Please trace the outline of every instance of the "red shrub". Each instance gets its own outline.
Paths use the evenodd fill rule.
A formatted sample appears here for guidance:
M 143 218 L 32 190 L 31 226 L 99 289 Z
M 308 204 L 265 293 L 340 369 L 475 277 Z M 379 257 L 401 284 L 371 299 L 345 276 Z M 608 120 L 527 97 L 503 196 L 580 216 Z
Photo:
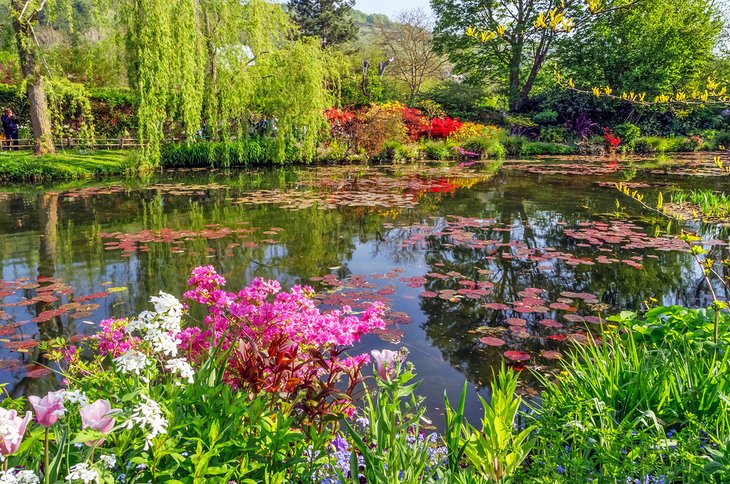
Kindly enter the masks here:
M 609 128 L 603 128 L 604 135 L 604 139 L 610 154 L 616 151 L 621 141 L 620 137 L 614 135 L 612 130 Z
M 444 118 L 435 118 L 431 120 L 431 137 L 437 139 L 446 139 L 450 135 L 462 127 L 463 123 L 458 120 L 458 118 L 442 117 Z
M 403 121 L 406 127 L 408 138 L 412 141 L 417 141 L 420 139 L 429 135 L 431 128 L 429 121 L 421 112 L 421 111 L 415 108 L 409 108 L 404 106 L 402 109 L 402 115 Z

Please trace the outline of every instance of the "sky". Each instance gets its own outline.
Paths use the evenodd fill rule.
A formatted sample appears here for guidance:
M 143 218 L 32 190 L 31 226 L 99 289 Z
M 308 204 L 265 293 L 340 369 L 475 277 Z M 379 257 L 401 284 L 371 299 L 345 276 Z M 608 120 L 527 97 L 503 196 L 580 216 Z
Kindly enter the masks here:
M 356 0 L 355 4 L 355 8 L 366 13 L 380 13 L 385 14 L 392 18 L 398 13 L 402 11 L 417 8 L 421 8 L 427 11 L 430 11 L 429 0 Z

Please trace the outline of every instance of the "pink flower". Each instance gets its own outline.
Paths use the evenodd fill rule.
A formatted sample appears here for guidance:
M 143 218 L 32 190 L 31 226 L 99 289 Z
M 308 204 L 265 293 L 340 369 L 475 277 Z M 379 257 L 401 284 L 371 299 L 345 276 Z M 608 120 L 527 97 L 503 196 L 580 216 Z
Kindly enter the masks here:
M 79 411 L 82 421 L 82 429 L 90 429 L 98 431 L 103 434 L 109 433 L 114 426 L 115 420 L 112 416 L 115 412 L 108 401 L 100 399 L 90 404 L 83 405 Z M 91 446 L 99 445 L 103 443 L 104 439 L 86 442 L 86 445 Z
M 376 363 L 378 375 L 382 380 L 386 380 L 389 377 L 393 377 L 395 373 L 394 369 L 396 361 L 398 357 L 398 352 L 387 350 L 380 351 L 376 350 L 372 350 L 371 353 Z
M 39 424 L 48 428 L 55 424 L 59 417 L 63 415 L 65 409 L 63 405 L 63 390 L 53 392 L 49 392 L 45 397 L 41 398 L 37 396 L 29 396 L 28 399 L 32 406 L 36 414 L 36 419 Z
M 21 419 L 15 410 L 9 410 L 0 408 L 0 438 L 3 438 L 0 442 L 0 454 L 7 456 L 12 454 L 18 450 L 27 426 L 32 418 L 32 412 L 26 412 L 25 417 Z

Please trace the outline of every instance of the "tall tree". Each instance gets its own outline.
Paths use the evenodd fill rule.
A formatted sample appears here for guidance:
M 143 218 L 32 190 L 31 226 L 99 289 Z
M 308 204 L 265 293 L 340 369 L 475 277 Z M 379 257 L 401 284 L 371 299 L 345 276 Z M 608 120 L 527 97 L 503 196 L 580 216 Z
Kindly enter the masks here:
M 437 17 L 434 39 L 436 49 L 448 55 L 457 72 L 468 73 L 474 78 L 487 77 L 502 84 L 509 101 L 510 110 L 521 110 L 533 88 L 541 70 L 553 52 L 556 39 L 571 32 L 574 26 L 592 16 L 630 7 L 644 0 L 430 0 Z
M 616 92 L 628 91 L 645 92 L 651 97 L 667 92 L 673 92 L 683 89 L 703 72 L 713 58 L 713 51 L 719 39 L 723 27 L 721 17 L 714 0 L 642 0 L 641 8 L 616 10 L 605 15 L 594 17 L 576 26 L 573 35 L 560 41 L 556 54 L 561 72 L 574 78 L 576 84 L 584 86 L 610 86 Z
M 337 45 L 356 39 L 358 30 L 350 14 L 354 5 L 354 0 L 289 0 L 288 5 L 289 11 L 296 24 L 299 26 L 301 34 L 305 36 L 311 36 L 320 38 L 323 47 Z
M 37 24 L 39 16 L 46 5 L 46 1 L 28 0 L 11 0 L 10 11 L 16 41 L 22 75 L 26 85 L 32 134 L 34 142 L 33 152 L 37 155 L 55 153 L 55 147 L 52 137 L 50 117 L 44 83 L 45 83 L 42 60 L 39 53 L 39 47 L 34 28 Z
M 409 90 L 409 104 L 413 104 L 425 81 L 439 75 L 447 62 L 446 58 L 434 51 L 432 45 L 432 25 L 431 20 L 426 12 L 420 9 L 401 12 L 394 23 L 380 28 L 380 36 L 383 50 L 387 58 L 393 59 L 394 66 L 390 69 L 399 80 L 405 83 Z

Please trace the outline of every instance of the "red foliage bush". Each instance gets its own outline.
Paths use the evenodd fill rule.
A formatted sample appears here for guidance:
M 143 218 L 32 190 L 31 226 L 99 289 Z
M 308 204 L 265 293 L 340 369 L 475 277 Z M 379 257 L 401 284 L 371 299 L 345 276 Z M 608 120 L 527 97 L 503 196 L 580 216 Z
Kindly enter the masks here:
M 604 128 L 603 130 L 604 136 L 604 140 L 610 153 L 612 153 L 616 151 L 621 141 L 620 137 L 614 135 L 612 130 L 609 128 Z
M 415 108 L 409 108 L 404 106 L 402 110 L 402 117 L 407 131 L 407 135 L 410 141 L 417 141 L 429 135 L 431 130 L 431 126 L 427 117 L 425 117 L 421 111 Z
M 451 118 L 447 116 L 442 118 L 435 118 L 431 120 L 431 128 L 430 133 L 432 138 L 437 139 L 446 139 L 450 135 L 462 127 L 463 123 L 458 120 L 458 118 Z

